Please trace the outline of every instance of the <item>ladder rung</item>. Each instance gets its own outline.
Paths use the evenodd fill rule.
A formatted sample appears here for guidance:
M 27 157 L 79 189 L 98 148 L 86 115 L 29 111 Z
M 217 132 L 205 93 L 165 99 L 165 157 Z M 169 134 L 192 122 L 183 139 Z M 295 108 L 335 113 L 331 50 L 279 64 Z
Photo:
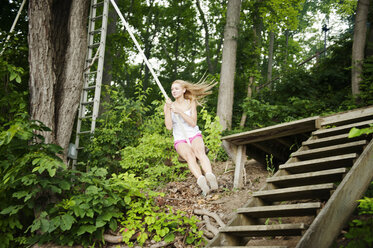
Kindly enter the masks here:
M 94 101 L 91 101 L 87 102 L 82 102 L 81 105 L 89 105 L 94 103 Z
M 91 31 L 88 33 L 91 35 L 96 34 L 101 32 L 101 29 L 95 29 L 97 30 Z
M 102 18 L 103 16 L 104 15 L 100 15 L 92 18 L 90 18 L 91 21 L 95 21 Z
M 85 91 L 91 90 L 96 88 L 96 86 L 89 86 L 82 89 L 85 90 L 87 90 Z
M 81 134 L 88 134 L 92 132 L 90 131 L 81 131 L 77 133 L 80 135 Z
M 90 114 L 89 116 L 79 117 L 80 120 L 92 118 L 92 116 Z
M 95 43 L 91 45 L 87 46 L 90 48 L 94 48 L 99 46 L 100 45 L 100 41 L 99 43 Z
M 92 5 L 93 8 L 97 8 L 97 7 L 102 5 L 105 3 L 103 2 L 99 2 L 97 3 Z
M 84 73 L 85 75 L 94 74 L 98 72 L 96 71 L 91 71 L 90 72 L 86 72 Z M 91 60 L 91 59 L 90 58 L 90 60 Z

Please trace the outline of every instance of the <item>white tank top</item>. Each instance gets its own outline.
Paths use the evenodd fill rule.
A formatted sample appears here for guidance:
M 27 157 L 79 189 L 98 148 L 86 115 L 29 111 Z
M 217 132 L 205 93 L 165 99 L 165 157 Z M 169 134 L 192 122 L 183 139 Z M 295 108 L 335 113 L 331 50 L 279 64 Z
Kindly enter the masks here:
M 173 131 L 174 141 L 181 140 L 185 140 L 186 138 L 190 138 L 200 133 L 201 133 L 198 126 L 193 127 L 186 122 L 181 116 L 172 112 L 171 112 L 173 128 Z M 191 110 L 188 110 L 184 112 L 186 115 L 191 116 Z M 179 126 L 182 125 L 182 127 Z M 178 118 L 179 120 L 176 119 Z M 187 137 L 184 136 L 186 135 Z

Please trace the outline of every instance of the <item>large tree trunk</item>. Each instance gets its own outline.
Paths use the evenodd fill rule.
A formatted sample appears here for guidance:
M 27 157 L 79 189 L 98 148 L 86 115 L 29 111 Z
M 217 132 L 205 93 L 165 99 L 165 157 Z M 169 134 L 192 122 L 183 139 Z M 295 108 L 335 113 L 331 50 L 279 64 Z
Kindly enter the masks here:
M 31 118 L 42 122 L 53 131 L 43 133 L 47 143 L 54 143 L 60 145 L 66 153 L 69 143 L 83 85 L 83 77 L 84 63 L 87 45 L 87 25 L 89 4 L 89 0 L 66 0 L 62 1 L 54 0 L 30 0 L 28 13 L 29 19 L 29 33 L 28 37 L 29 49 L 30 79 L 29 83 L 30 97 L 30 110 Z
M 234 91 L 234 81 L 236 62 L 236 56 L 238 33 L 238 28 L 240 17 L 240 10 L 241 0 L 229 0 L 227 8 L 227 19 L 225 27 L 222 61 L 219 90 L 217 111 L 223 130 L 231 128 L 232 120 L 233 103 Z
M 352 77 L 351 79 L 352 93 L 354 97 L 360 93 L 360 88 L 359 90 L 361 80 L 362 68 L 363 61 L 364 57 L 364 52 L 366 40 L 367 26 L 367 21 L 369 8 L 369 4 L 370 0 L 359 0 L 358 2 L 356 15 L 355 20 L 354 35 L 353 39 L 352 56 L 352 72 L 351 70 Z

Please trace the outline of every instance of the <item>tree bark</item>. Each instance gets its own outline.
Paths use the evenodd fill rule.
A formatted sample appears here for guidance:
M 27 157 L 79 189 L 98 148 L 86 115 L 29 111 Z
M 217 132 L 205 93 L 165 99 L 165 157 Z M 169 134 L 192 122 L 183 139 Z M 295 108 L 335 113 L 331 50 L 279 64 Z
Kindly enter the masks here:
M 225 27 L 222 60 L 222 65 L 221 70 L 219 92 L 218 99 L 217 114 L 220 119 L 220 123 L 224 129 L 222 130 L 230 129 L 232 124 L 233 99 L 234 95 L 234 81 L 236 62 L 236 56 L 238 33 L 238 28 L 240 17 L 240 10 L 241 0 L 229 0 L 227 8 L 227 19 Z
M 60 145 L 64 150 L 66 155 L 83 85 L 83 77 L 84 63 L 87 47 L 87 25 L 89 4 L 89 0 L 70 0 L 66 1 L 48 0 L 30 0 L 28 13 L 29 19 L 29 33 L 28 37 L 29 49 L 30 77 L 29 83 L 30 97 L 30 112 L 31 118 L 42 122 L 53 131 L 43 133 L 46 142 Z
M 362 66 L 364 57 L 364 52 L 366 40 L 367 28 L 367 21 L 369 9 L 369 4 L 370 0 L 359 0 L 358 2 L 356 15 L 355 20 L 354 35 L 353 39 L 352 56 L 352 72 L 351 70 L 352 78 L 351 77 L 352 95 L 357 96 L 360 92 L 360 86 L 362 70 Z

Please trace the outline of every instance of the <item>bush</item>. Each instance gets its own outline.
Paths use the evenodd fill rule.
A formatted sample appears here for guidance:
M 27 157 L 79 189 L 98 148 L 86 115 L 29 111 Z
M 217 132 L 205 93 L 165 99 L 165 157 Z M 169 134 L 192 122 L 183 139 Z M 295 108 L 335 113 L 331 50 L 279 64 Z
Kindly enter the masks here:
M 359 248 L 372 247 L 373 245 L 373 198 L 367 196 L 359 200 L 358 211 L 359 218 L 353 220 L 350 224 L 350 228 L 345 236 L 348 240 L 347 246 L 342 246 L 348 248 Z M 373 188 L 373 183 L 371 183 L 370 192 Z
M 154 198 L 160 194 L 149 190 L 151 183 L 128 173 L 113 174 L 109 176 L 106 169 L 94 167 L 87 172 L 68 170 L 66 166 L 57 155 L 62 149 L 55 145 L 43 143 L 43 136 L 36 135 L 34 131 L 49 130 L 39 122 L 19 121 L 0 133 L 0 172 L 2 176 L 0 186 L 0 247 L 20 247 L 27 244 L 53 242 L 60 245 L 70 245 L 79 244 L 86 247 L 96 244 L 103 244 L 103 233 L 109 229 L 116 231 L 120 228 L 120 224 L 134 222 L 146 217 L 162 215 L 164 220 L 163 226 L 167 227 L 175 233 L 189 233 L 190 237 L 197 237 L 190 242 L 196 245 L 202 241 L 195 226 L 197 220 L 184 217 L 178 220 L 176 230 L 167 225 L 185 214 L 175 213 L 162 214 L 165 210 L 156 207 Z M 150 225 L 145 231 L 151 234 L 154 230 Z M 138 243 L 143 243 L 146 239 L 142 236 Z M 157 234 L 162 240 L 167 238 L 163 235 Z M 143 212 L 138 210 L 147 209 Z M 136 211 L 136 215 L 131 214 Z

